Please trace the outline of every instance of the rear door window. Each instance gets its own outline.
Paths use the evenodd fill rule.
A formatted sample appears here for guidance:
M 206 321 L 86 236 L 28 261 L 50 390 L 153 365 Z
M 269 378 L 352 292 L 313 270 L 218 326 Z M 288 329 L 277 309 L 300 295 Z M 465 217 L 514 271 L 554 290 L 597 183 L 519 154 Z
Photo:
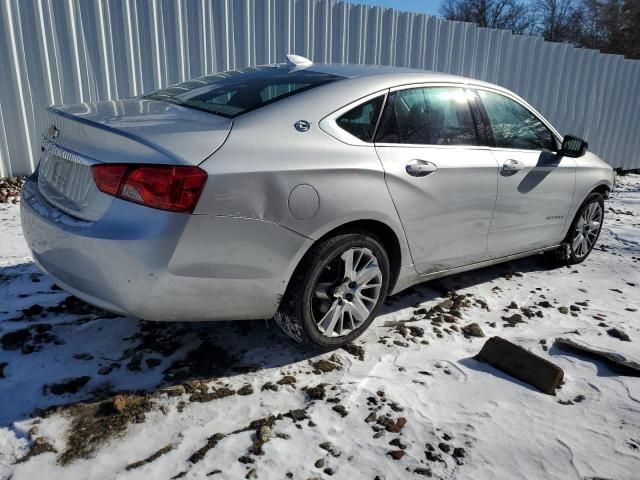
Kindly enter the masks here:
M 146 96 L 151 99 L 162 100 L 232 118 L 295 94 L 342 79 L 341 76 L 308 70 L 296 70 L 286 66 L 265 66 L 263 67 L 253 67 L 211 75 L 192 80 L 163 89 Z
M 376 137 L 376 143 L 416 144 L 425 145 L 480 145 L 480 140 L 477 127 L 466 92 L 463 88 L 453 87 L 423 87 L 396 91 L 390 94 Z
M 382 95 L 357 106 L 341 116 L 337 120 L 337 124 L 344 130 L 365 142 L 372 142 L 376 126 L 384 100 Z

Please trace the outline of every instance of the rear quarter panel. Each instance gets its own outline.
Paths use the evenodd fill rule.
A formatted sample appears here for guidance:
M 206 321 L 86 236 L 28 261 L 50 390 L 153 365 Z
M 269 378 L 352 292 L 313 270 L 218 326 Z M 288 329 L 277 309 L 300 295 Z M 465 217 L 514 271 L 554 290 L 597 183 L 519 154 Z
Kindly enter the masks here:
M 367 219 L 380 221 L 393 229 L 400 242 L 403 265 L 412 263 L 396 211 L 385 184 L 384 171 L 373 146 L 360 146 L 348 145 L 323 132 L 318 125 L 319 121 L 335 108 L 343 106 L 334 96 L 326 96 L 331 100 L 323 103 L 323 96 L 314 90 L 235 119 L 231 133 L 222 148 L 200 165 L 210 175 L 195 213 L 258 219 L 273 222 L 315 240 L 333 229 L 351 221 Z M 290 196 L 293 189 L 300 185 L 310 185 L 317 194 L 317 212 L 307 218 L 295 218 L 290 207 Z M 312 127 L 306 132 L 298 132 L 293 125 L 299 120 L 309 121 Z M 297 252 L 294 264 L 305 252 Z

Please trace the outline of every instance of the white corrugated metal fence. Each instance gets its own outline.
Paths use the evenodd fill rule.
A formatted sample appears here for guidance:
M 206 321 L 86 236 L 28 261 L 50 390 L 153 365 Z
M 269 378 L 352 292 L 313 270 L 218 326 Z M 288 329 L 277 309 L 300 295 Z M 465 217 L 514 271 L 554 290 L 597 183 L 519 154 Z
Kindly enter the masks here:
M 591 148 L 613 166 L 628 169 L 640 167 L 640 61 L 543 41 L 539 37 L 515 36 L 508 31 L 484 29 L 471 24 L 447 21 L 432 16 L 325 0 L 0 0 L 0 176 L 31 173 L 40 153 L 40 137 L 44 128 L 42 109 L 49 104 L 72 103 L 129 97 L 207 73 L 246 66 L 282 61 L 287 53 L 303 54 L 316 62 L 342 62 L 406 66 L 464 75 L 496 83 L 517 92 L 542 113 L 563 133 L 572 133 L 587 139 Z

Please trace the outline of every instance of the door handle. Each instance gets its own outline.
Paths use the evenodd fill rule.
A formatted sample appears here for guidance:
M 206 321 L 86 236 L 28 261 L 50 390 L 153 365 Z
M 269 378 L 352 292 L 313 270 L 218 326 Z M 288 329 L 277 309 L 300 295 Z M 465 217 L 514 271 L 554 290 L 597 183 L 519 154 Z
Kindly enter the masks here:
M 438 167 L 434 163 L 419 159 L 412 159 L 407 163 L 406 167 L 406 171 L 409 175 L 417 177 L 421 177 L 426 176 L 436 171 Z
M 513 159 L 507 159 L 503 164 L 503 171 L 508 172 L 516 172 L 521 170 L 525 168 L 525 165 L 521 162 L 517 160 Z

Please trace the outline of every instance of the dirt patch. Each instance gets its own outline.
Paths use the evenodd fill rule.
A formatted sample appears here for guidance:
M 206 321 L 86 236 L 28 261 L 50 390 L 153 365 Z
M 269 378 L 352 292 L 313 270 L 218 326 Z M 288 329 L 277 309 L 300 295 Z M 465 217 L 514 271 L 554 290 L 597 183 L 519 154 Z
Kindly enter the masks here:
M 405 454 L 406 453 L 402 450 L 394 450 L 387 453 L 395 460 L 399 460 L 403 458 Z
M 22 463 L 26 462 L 35 456 L 48 452 L 57 453 L 56 449 L 42 437 L 37 437 L 34 441 L 32 446 L 27 454 L 16 461 L 16 463 Z
M 159 458 L 161 456 L 167 453 L 173 449 L 173 445 L 167 445 L 156 452 L 150 456 L 144 459 L 130 464 L 125 467 L 127 471 L 135 469 L 152 462 Z
M 278 420 L 282 420 L 284 416 L 289 416 L 295 421 L 294 417 L 301 415 L 290 412 L 283 416 L 282 414 L 272 415 L 252 421 L 249 425 L 226 434 L 221 433 L 217 433 L 208 438 L 206 444 L 189 457 L 190 463 L 197 463 L 203 459 L 209 450 L 213 449 L 221 440 L 227 436 L 249 431 L 254 431 L 253 440 L 251 445 L 248 450 L 248 455 L 263 455 L 262 447 L 273 435 L 273 427 Z M 302 416 L 306 418 L 306 411 L 300 411 Z M 242 462 L 246 464 L 251 462 Z
M 52 326 L 49 324 L 35 324 L 28 327 L 10 332 L 6 333 L 0 338 L 0 342 L 4 350 L 19 350 L 24 354 L 29 354 L 41 350 L 43 344 L 54 343 L 59 344 L 63 343 L 60 339 L 51 333 Z
M 254 391 L 251 385 L 247 384 L 240 388 L 237 392 L 238 395 L 245 396 L 250 395 L 254 393 Z
M 203 392 L 199 391 L 194 393 L 189 397 L 189 401 L 194 402 L 198 402 L 202 403 L 234 395 L 237 392 L 226 387 L 222 387 L 217 389 L 214 388 L 211 392 Z
M 517 325 L 521 323 L 526 323 L 523 319 L 522 315 L 517 313 L 516 313 L 512 315 L 507 317 L 508 316 L 502 316 L 501 319 L 505 322 L 503 326 L 506 327 L 514 327 Z
M 27 178 L 28 177 L 6 177 L 4 178 L 0 178 L 0 204 L 8 203 L 17 204 L 20 194 L 21 189 Z
M 295 409 L 288 412 L 283 416 L 291 418 L 294 422 L 298 422 L 308 418 L 307 414 L 306 409 Z
M 607 329 L 607 334 L 612 337 L 618 339 L 622 341 L 630 342 L 631 340 L 628 334 L 617 328 L 612 328 L 608 330 Z
M 83 376 L 79 377 L 66 379 L 60 383 L 48 384 L 43 387 L 44 394 L 50 393 L 56 395 L 62 395 L 66 393 L 75 394 L 83 387 L 88 383 L 91 377 L 87 376 Z
M 359 359 L 360 361 L 364 361 L 364 355 L 365 351 L 363 347 L 359 345 L 356 345 L 351 343 L 344 346 L 343 349 L 348 353 Z
M 224 349 L 216 345 L 212 344 L 209 340 L 205 340 L 195 349 L 187 353 L 186 357 L 175 362 L 165 370 L 165 380 L 174 383 L 191 379 L 203 379 L 216 378 L 225 374 L 237 361 L 235 357 L 231 355 Z
M 313 373 L 317 374 L 326 373 L 330 372 L 334 370 L 341 370 L 340 362 L 339 358 L 334 354 L 328 360 L 322 359 L 315 362 L 311 362 L 311 366 L 313 367 Z
M 278 385 L 275 384 L 271 382 L 266 382 L 266 383 L 262 385 L 261 390 L 262 391 L 270 390 L 271 391 L 277 392 L 279 389 Z
M 135 348 L 136 351 L 145 351 L 154 352 L 166 357 L 174 354 L 183 344 L 183 338 L 189 330 L 177 323 L 165 322 L 155 322 L 141 321 L 139 324 L 139 332 L 130 337 L 131 340 L 139 340 L 139 344 Z
M 34 304 L 26 309 L 22 310 L 24 316 L 29 317 L 40 315 L 44 310 L 42 306 L 38 304 Z
M 388 432 L 395 433 L 400 433 L 406 424 L 406 418 L 402 417 L 398 417 L 395 421 L 390 417 L 385 415 L 378 418 L 377 423 L 385 428 Z
M 343 405 L 339 404 L 336 405 L 331 408 L 343 418 L 347 416 L 349 412 L 348 411 Z
M 64 410 L 71 418 L 71 425 L 68 432 L 66 449 L 57 460 L 62 465 L 66 465 L 78 459 L 91 457 L 94 452 L 109 439 L 126 431 L 127 427 L 130 423 L 142 423 L 145 419 L 145 414 L 153 408 L 153 402 L 152 395 L 118 395 L 117 406 L 114 402 L 115 398 L 101 402 L 89 404 L 77 404 L 69 407 Z
M 276 417 L 272 415 L 261 420 L 256 426 L 253 443 L 249 448 L 249 453 L 255 455 L 263 455 L 264 453 L 262 446 L 269 441 L 273 435 L 272 428 L 278 418 L 283 418 L 280 416 Z
M 479 324 L 475 323 L 473 323 L 462 327 L 462 329 L 461 329 L 465 336 L 470 337 L 484 337 L 485 335 L 482 329 Z
M 340 456 L 341 452 L 339 448 L 334 445 L 330 442 L 325 442 L 323 443 L 318 445 L 320 448 L 326 451 L 334 457 L 336 458 Z
M 322 383 L 312 387 L 308 387 L 302 388 L 311 400 L 320 400 L 324 399 L 326 394 L 325 390 L 326 384 Z
M 276 382 L 279 385 L 292 385 L 296 383 L 296 379 L 294 376 L 290 375 L 284 375 L 280 380 Z
M 208 438 L 206 444 L 189 457 L 189 462 L 193 463 L 197 463 L 203 459 L 209 450 L 213 449 L 225 436 L 224 434 L 220 433 L 216 433 Z

